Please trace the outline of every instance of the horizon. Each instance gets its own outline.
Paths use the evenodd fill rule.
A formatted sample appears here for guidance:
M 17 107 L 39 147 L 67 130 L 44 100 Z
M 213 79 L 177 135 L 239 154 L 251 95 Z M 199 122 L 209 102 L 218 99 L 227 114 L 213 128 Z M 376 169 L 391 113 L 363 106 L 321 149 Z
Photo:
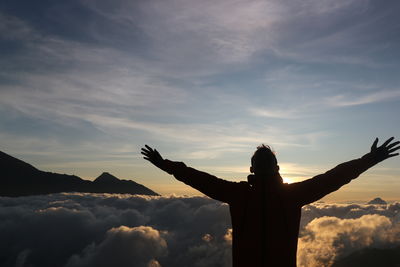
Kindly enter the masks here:
M 146 144 L 155 147 L 164 157 L 232 181 L 247 180 L 251 155 L 260 143 L 270 144 L 276 152 L 282 176 L 292 182 L 300 181 L 324 172 L 343 162 L 360 157 L 368 152 L 375 137 L 379 137 L 381 142 L 392 136 L 399 138 L 400 126 L 396 121 L 400 102 L 400 63 L 397 18 L 400 3 L 393 1 L 381 3 L 365 0 L 354 0 L 345 2 L 313 1 L 298 3 L 287 1 L 238 1 L 233 3 L 223 0 L 208 2 L 184 1 L 121 1 L 109 3 L 103 1 L 31 2 L 5 0 L 0 5 L 1 38 L 0 109 L 0 149 L 43 170 L 76 175 L 85 179 L 93 179 L 105 171 L 124 179 L 132 179 L 162 194 L 198 194 L 194 190 L 158 170 L 141 158 L 140 148 Z M 378 196 L 390 200 L 398 199 L 400 184 L 399 158 L 393 158 L 372 168 L 360 177 L 323 200 L 330 201 L 368 200 Z
M 356 199 L 342 199 L 338 201 L 333 198 L 325 197 L 315 203 L 326 203 L 335 204 L 333 203 L 342 204 L 368 204 L 371 200 L 382 199 L 379 195 L 372 198 Z M 196 196 L 209 198 L 197 190 L 190 188 L 189 194 L 186 190 L 183 194 L 176 193 L 174 191 L 173 193 L 167 192 L 166 194 L 162 194 L 143 184 L 143 185 L 159 194 L 163 197 L 196 197 Z M 121 177 L 116 176 L 112 173 L 104 171 L 98 175 L 94 177 L 90 178 L 84 178 L 72 173 L 61 173 L 59 174 L 75 175 L 85 180 L 93 181 L 105 174 L 107 174 L 117 178 L 121 180 L 128 180 L 136 182 L 137 179 L 128 179 Z M 26 162 L 22 159 L 17 158 L 5 152 L 0 150 L 3 153 L 16 159 L 24 162 L 34 167 L 40 171 L 49 172 L 46 170 L 41 169 L 33 165 L 28 162 Z M 383 199 L 387 204 L 388 205 L 400 202 L 398 198 L 393 199 Z M 291 183 L 295 181 L 293 181 L 283 178 L 285 183 Z M 125 193 L 128 195 L 131 193 Z

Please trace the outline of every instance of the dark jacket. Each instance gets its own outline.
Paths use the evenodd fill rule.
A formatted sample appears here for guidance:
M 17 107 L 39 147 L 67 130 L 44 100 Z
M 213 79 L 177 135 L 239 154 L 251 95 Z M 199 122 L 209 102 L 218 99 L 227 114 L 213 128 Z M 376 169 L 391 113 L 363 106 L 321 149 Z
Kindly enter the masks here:
M 186 166 L 184 163 L 165 160 L 163 169 L 174 176 L 179 180 L 189 185 L 212 198 L 229 204 L 232 223 L 232 250 L 234 267 L 243 267 L 254 266 L 295 267 L 298 237 L 302 206 L 318 200 L 345 185 L 378 162 L 368 154 L 361 158 L 343 163 L 325 173 L 304 181 L 290 184 L 283 183 L 279 174 L 274 177 L 259 177 L 250 175 L 247 182 L 235 182 L 227 181 Z

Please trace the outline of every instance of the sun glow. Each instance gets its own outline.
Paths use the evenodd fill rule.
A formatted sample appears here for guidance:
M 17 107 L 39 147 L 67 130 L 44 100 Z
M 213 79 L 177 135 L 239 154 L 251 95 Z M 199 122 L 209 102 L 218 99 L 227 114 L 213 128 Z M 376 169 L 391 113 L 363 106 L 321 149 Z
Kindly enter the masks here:
M 282 178 L 284 183 L 288 183 L 289 184 L 295 182 L 293 180 L 289 178 L 283 178 L 285 177 Z

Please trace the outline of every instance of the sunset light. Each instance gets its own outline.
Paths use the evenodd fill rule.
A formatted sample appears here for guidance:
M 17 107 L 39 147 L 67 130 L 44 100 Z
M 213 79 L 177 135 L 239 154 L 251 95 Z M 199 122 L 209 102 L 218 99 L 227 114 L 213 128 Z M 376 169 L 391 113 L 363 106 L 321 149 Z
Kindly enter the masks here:
M 283 182 L 285 183 L 289 183 L 289 184 L 294 182 L 292 179 L 283 177 Z

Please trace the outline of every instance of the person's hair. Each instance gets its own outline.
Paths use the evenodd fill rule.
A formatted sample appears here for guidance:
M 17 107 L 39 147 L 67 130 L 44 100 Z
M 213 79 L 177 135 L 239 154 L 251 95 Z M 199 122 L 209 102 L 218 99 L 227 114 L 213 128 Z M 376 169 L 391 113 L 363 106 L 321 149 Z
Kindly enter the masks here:
M 277 165 L 277 160 L 275 154 L 270 147 L 263 144 L 262 144 L 260 145 L 259 145 L 251 158 L 251 163 L 253 167 L 258 166 L 257 168 L 272 168 Z

